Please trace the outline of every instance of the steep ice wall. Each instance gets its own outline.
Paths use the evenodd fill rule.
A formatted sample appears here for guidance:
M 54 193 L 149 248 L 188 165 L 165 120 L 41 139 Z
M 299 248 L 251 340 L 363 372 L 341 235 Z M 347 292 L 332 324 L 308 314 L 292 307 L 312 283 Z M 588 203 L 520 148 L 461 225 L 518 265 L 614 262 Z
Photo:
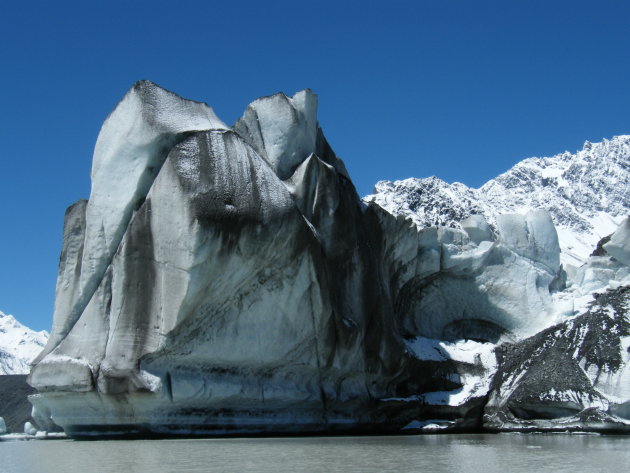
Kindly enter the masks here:
M 306 157 L 315 152 L 318 127 L 317 122 L 317 98 L 309 89 L 296 93 L 291 99 L 282 93 L 256 100 L 248 106 L 243 116 L 234 124 L 233 129 L 249 143 L 270 165 L 280 179 L 285 179 L 291 176 L 294 170 Z
M 611 237 L 608 243 L 604 244 L 603 247 L 607 254 L 622 264 L 630 267 L 630 217 L 623 220 L 619 227 Z
M 416 230 L 400 217 L 395 225 L 384 211 L 379 211 L 386 237 L 385 255 L 392 255 L 389 279 L 393 285 L 395 315 L 406 335 L 453 341 L 464 339 L 497 342 L 502 339 L 519 338 L 537 331 L 553 322 L 554 304 L 551 294 L 558 290 L 557 281 L 563 277 L 558 259 L 559 251 L 555 229 L 548 214 L 543 211 L 532 212 L 523 216 L 517 214 L 502 216 L 497 239 L 489 233 L 485 221 L 478 219 L 465 225 L 470 232 L 446 227 L 430 227 Z M 373 204 L 368 204 L 375 209 L 381 208 Z
M 51 340 L 42 356 L 50 352 L 72 328 L 90 301 L 117 250 L 134 211 L 142 204 L 170 149 L 189 132 L 212 129 L 228 129 L 218 118 L 207 104 L 186 100 L 147 81 L 140 81 L 133 86 L 106 120 L 101 129 L 95 146 L 92 170 L 92 188 L 90 198 L 86 205 L 77 202 L 76 208 L 69 209 L 70 225 L 66 225 L 66 230 L 72 233 L 72 238 L 64 238 L 64 250 L 69 252 L 66 267 L 60 269 L 59 285 L 65 294 L 57 298 Z

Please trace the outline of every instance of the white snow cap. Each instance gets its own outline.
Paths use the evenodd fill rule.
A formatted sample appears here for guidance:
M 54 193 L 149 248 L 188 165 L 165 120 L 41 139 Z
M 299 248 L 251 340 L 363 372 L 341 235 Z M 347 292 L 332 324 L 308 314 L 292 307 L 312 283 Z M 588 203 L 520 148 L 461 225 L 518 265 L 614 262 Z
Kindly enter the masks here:
M 23 325 L 11 315 L 7 315 L 0 311 L 0 375 L 23 374 L 27 374 L 30 369 L 30 363 L 42 350 L 46 343 L 48 338 L 48 333 L 44 331 L 36 332 Z
M 374 202 L 392 214 L 407 216 L 419 226 L 444 225 L 462 229 L 461 221 L 473 214 L 481 214 L 493 228 L 498 214 L 524 214 L 533 209 L 547 209 L 556 227 L 562 252 L 560 258 L 565 269 L 579 267 L 586 261 L 600 239 L 611 234 L 630 212 L 630 135 L 622 135 L 597 143 L 586 142 L 583 149 L 573 154 L 566 152 L 550 157 L 525 159 L 504 173 L 489 181 L 477 190 L 460 183 L 449 184 L 435 177 L 420 179 L 412 178 L 393 182 L 381 181 L 376 184 L 373 195 L 367 196 L 363 200 Z

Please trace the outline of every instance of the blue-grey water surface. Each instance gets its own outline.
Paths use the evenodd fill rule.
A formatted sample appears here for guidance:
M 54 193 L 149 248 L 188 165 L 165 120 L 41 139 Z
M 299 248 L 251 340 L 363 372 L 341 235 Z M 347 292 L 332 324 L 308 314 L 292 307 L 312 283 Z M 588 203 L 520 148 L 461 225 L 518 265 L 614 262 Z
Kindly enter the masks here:
M 630 469 L 630 436 L 607 436 L 552 434 L 472 434 L 387 437 L 321 437 L 167 440 L 86 441 L 61 440 L 0 442 L 0 473 L 88 473 L 222 472 L 296 473 L 301 472 L 429 472 L 433 473 L 450 472 L 518 473 L 523 472 L 618 472 Z

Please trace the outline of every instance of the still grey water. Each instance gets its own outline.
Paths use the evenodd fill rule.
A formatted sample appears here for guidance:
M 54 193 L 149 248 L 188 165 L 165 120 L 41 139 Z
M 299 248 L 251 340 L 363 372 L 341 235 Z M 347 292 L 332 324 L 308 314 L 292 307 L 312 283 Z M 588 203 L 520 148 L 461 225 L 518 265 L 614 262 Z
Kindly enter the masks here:
M 459 434 L 392 437 L 320 437 L 233 439 L 90 441 L 55 440 L 41 441 L 0 441 L 0 473 L 88 473 L 125 473 L 258 472 L 262 473 L 335 472 L 429 472 L 433 473 L 452 472 L 516 473 L 525 472 L 621 472 L 630 469 L 630 436 L 605 436 L 550 434 L 498 434 Z

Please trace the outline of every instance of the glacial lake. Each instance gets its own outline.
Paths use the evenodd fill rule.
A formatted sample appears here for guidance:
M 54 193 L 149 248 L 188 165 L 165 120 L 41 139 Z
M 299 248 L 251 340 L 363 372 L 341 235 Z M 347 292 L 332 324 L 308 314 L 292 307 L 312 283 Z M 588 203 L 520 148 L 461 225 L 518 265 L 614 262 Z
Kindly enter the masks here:
M 608 436 L 553 434 L 447 434 L 441 435 L 374 437 L 235 438 L 229 439 L 90 441 L 55 440 L 0 441 L 0 473 L 110 473 L 142 473 L 243 472 L 272 473 L 385 472 L 394 473 L 413 472 L 448 473 L 593 472 L 621 472 L 630 469 L 630 436 Z

